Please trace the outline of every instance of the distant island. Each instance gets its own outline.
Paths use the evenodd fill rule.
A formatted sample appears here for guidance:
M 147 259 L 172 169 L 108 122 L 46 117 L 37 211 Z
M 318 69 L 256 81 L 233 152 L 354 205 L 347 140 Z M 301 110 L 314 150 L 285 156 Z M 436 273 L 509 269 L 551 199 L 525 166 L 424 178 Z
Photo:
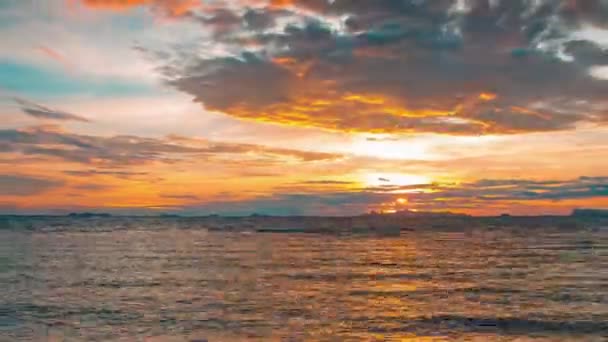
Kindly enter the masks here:
M 102 217 L 100 218 L 108 217 L 112 217 L 112 215 L 108 213 L 96 213 L 88 212 L 85 212 L 81 213 L 70 213 L 67 215 L 68 217 L 81 218 L 85 218 Z
M 571 216 L 580 217 L 585 217 L 594 218 L 592 217 L 601 218 L 608 218 L 608 209 L 576 209 L 572 212 Z
M 174 214 L 162 213 L 164 214 L 160 214 L 159 217 L 164 218 L 174 218 L 181 217 L 180 215 Z
M 570 215 L 541 215 L 521 216 L 505 213 L 495 216 L 477 216 L 461 213 L 456 213 L 448 211 L 426 211 L 404 210 L 393 212 L 380 212 L 372 211 L 358 215 L 348 216 L 288 215 L 274 215 L 259 213 L 252 213 L 248 215 L 226 215 L 216 214 L 194 215 L 186 215 L 178 213 L 166 213 L 139 215 L 114 215 L 110 213 L 100 212 L 72 212 L 63 216 L 74 218 L 96 218 L 125 217 L 149 217 L 172 218 L 207 218 L 212 219 L 231 218 L 229 219 L 240 218 L 244 219 L 249 218 L 259 219 L 278 218 L 320 218 L 335 219 L 371 217 L 387 219 L 400 218 L 472 218 L 521 218 L 550 217 L 561 217 L 598 218 L 608 218 L 608 209 L 588 209 L 582 208 L 573 210 Z M 0 217 L 61 217 L 61 215 L 50 215 L 38 214 L 30 215 L 8 214 L 0 214 Z
M 40 227 L 53 226 L 53 220 L 96 219 L 96 226 L 107 224 L 111 226 L 117 225 L 115 221 L 125 219 L 150 220 L 150 225 L 161 224 L 157 220 L 170 220 L 177 226 L 186 229 L 206 229 L 210 231 L 278 233 L 364 234 L 397 235 L 403 232 L 428 230 L 447 231 L 461 231 L 473 229 L 495 230 L 508 229 L 552 229 L 569 230 L 592 229 L 608 229 L 608 209 L 576 209 L 570 215 L 564 216 L 549 215 L 541 216 L 518 216 L 507 214 L 486 217 L 447 212 L 430 212 L 402 211 L 391 213 L 378 213 L 372 212 L 355 216 L 330 217 L 326 216 L 274 216 L 256 213 L 246 216 L 225 216 L 214 214 L 203 216 L 182 216 L 171 213 L 163 213 L 156 216 L 114 216 L 108 213 L 83 212 L 73 213 L 63 216 L 28 216 L 10 215 L 0 216 L 0 229 L 24 227 Z

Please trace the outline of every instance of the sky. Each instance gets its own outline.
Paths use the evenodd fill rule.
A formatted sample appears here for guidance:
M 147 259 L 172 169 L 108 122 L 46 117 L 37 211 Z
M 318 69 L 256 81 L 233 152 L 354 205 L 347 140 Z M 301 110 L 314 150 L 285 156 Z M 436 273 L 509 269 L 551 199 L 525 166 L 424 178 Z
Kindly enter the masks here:
M 575 208 L 608 208 L 608 1 L 602 0 L 58 0 L 2 0 L 0 8 L 0 214 L 60 214 L 78 211 L 99 211 L 120 214 L 248 215 L 254 213 L 277 215 L 353 215 L 373 211 L 447 211 L 477 215 L 515 214 L 519 215 L 568 214 Z

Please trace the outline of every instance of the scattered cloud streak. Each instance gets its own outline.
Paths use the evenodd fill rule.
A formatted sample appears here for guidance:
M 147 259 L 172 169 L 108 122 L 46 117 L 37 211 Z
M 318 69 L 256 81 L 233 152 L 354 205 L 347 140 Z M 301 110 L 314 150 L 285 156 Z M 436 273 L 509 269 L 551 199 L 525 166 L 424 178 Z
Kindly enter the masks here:
M 65 131 L 55 126 L 38 126 L 25 129 L 8 129 L 0 130 L 0 152 L 51 157 L 70 162 L 99 166 L 116 166 L 139 165 L 154 162 L 171 163 L 186 159 L 199 158 L 219 158 L 229 156 L 245 156 L 250 155 L 286 161 L 292 160 L 298 162 L 330 161 L 342 157 L 337 154 L 325 153 L 266 147 L 261 145 L 213 142 L 207 140 L 186 138 L 177 136 L 170 136 L 164 139 L 133 136 L 112 136 L 108 137 L 77 134 Z
M 350 185 L 355 184 L 354 182 L 350 181 L 330 180 L 312 180 L 308 181 L 305 181 L 299 184 L 312 185 Z
M 535 206 L 540 202 L 549 200 L 555 202 L 579 199 L 608 198 L 608 177 L 581 177 L 570 180 L 491 179 L 459 184 L 426 184 L 402 186 L 390 186 L 343 191 L 320 192 L 316 190 L 306 191 L 302 189 L 297 193 L 278 193 L 244 200 L 210 202 L 198 205 L 185 206 L 183 210 L 188 213 L 215 213 L 237 215 L 248 215 L 254 213 L 278 215 L 355 215 L 367 212 L 370 209 L 384 210 L 389 209 L 397 210 L 414 209 L 426 211 L 449 210 L 466 210 L 482 208 L 487 212 L 493 213 L 497 210 L 509 210 L 509 205 Z M 399 203 L 398 198 L 407 200 Z
M 28 115 L 40 119 L 51 120 L 66 121 L 70 121 L 91 122 L 87 118 L 77 115 L 43 106 L 34 102 L 20 98 L 14 98 L 14 100 L 20 107 L 23 112 Z
M 41 194 L 53 188 L 60 187 L 63 183 L 60 181 L 19 174 L 4 174 L 0 176 L 0 193 L 4 196 L 32 196 Z
M 407 197 L 408 204 L 426 209 L 467 208 L 483 207 L 492 208 L 494 204 L 507 203 L 521 203 L 539 201 L 560 201 L 578 199 L 608 198 L 608 177 L 583 177 L 570 180 L 539 180 L 517 179 L 485 179 L 459 184 L 429 184 L 402 186 L 387 186 L 367 189 L 367 191 L 373 191 L 381 193 Z
M 70 176 L 81 177 L 109 176 L 120 178 L 128 179 L 134 177 L 141 177 L 146 176 L 150 173 L 145 172 L 141 172 L 118 170 L 98 170 L 90 169 L 88 170 L 69 170 L 63 171 L 63 173 Z
M 191 194 L 161 194 L 160 197 L 163 198 L 167 199 L 184 200 L 190 201 L 194 200 L 198 200 L 200 199 L 199 196 Z
M 36 48 L 36 50 L 40 52 L 46 56 L 67 67 L 71 67 L 71 63 L 68 60 L 63 54 L 56 50 L 46 46 L 42 45 L 41 45 Z
M 93 192 L 104 191 L 113 188 L 113 186 L 108 184 L 86 183 L 82 183 L 84 184 L 79 184 L 72 186 L 72 189 L 82 192 L 88 192 L 86 193 Z

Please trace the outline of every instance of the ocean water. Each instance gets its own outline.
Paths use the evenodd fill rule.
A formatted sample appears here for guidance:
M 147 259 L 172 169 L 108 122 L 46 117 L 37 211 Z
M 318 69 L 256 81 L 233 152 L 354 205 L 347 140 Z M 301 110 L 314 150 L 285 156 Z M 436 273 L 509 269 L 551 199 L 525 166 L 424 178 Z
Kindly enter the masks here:
M 74 220 L 37 223 L 36 227 L 0 229 L 0 341 L 453 341 L 608 341 L 608 233 L 607 229 L 570 231 L 551 229 L 468 230 L 443 232 L 422 229 L 388 237 L 337 235 L 210 232 L 199 226 L 166 220 L 133 220 L 103 224 L 96 221 Z

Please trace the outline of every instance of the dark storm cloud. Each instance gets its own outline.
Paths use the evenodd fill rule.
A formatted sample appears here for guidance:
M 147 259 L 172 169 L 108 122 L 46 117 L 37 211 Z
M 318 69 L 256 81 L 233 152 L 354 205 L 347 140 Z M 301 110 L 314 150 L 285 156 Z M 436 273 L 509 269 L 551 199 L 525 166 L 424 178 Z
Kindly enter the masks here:
M 188 14 L 196 20 L 208 27 L 212 28 L 214 35 L 218 38 L 229 35 L 233 31 L 237 29 L 243 23 L 242 18 L 232 11 L 228 9 L 217 9 L 202 16 L 197 16 L 193 14 Z
M 601 27 L 608 27 L 608 2 L 604 0 L 577 0 L 573 1 L 567 1 L 561 10 L 561 14 L 570 22 L 576 24 L 582 22 L 589 23 Z
M 281 17 L 289 14 L 289 11 L 268 9 L 262 10 L 252 9 L 250 8 L 243 14 L 242 19 L 246 28 L 257 31 L 266 29 L 274 26 L 277 19 Z
M 46 179 L 32 176 L 22 175 L 15 175 L 5 174 L 0 176 L 0 193 L 5 196 L 28 196 L 41 194 L 51 189 L 61 186 L 62 182 L 55 180 Z
M 361 1 L 336 0 L 272 2 L 272 6 L 255 6 L 261 2 L 243 2 L 254 7 L 237 13 L 232 9 L 215 9 L 206 18 L 211 28 L 230 26 L 229 34 L 214 38 L 216 44 L 229 46 L 233 54 L 201 58 L 194 48 L 177 51 L 180 58 L 169 61 L 164 69 L 169 83 L 209 109 L 243 118 L 291 125 L 312 126 L 334 130 L 385 133 L 426 132 L 463 135 L 480 134 L 508 134 L 569 129 L 582 122 L 602 123 L 608 119 L 608 107 L 603 94 L 608 93 L 608 81 L 592 78 L 588 67 L 606 62 L 606 53 L 593 42 L 567 40 L 571 32 L 587 23 L 601 23 L 605 18 L 595 12 L 605 7 L 604 3 L 595 0 L 593 7 L 570 1 L 465 1 L 461 7 L 457 1 L 401 1 L 395 0 Z M 288 24 L 279 27 L 277 20 L 258 18 L 275 17 L 278 10 Z
M 211 28 L 216 38 L 225 39 L 229 39 L 231 35 L 236 34 L 241 30 L 261 31 L 273 27 L 277 19 L 282 17 L 291 15 L 291 12 L 284 10 L 267 8 L 262 10 L 258 9 L 248 8 L 243 12 L 239 13 L 229 8 L 216 8 L 200 13 L 189 12 L 186 16 L 202 24 L 206 27 Z
M 608 65 L 608 51 L 590 42 L 582 40 L 575 40 L 565 44 L 565 52 L 574 57 L 578 61 L 585 64 L 590 65 Z
M 14 98 L 14 100 L 20 107 L 22 111 L 26 114 L 36 118 L 42 119 L 53 120 L 66 121 L 73 120 L 71 121 L 90 122 L 87 118 L 66 112 L 54 109 L 49 108 L 27 100 L 19 98 Z
M 204 158 L 214 158 L 231 155 L 253 154 L 272 157 L 281 160 L 287 158 L 302 162 L 332 160 L 342 157 L 335 154 L 303 151 L 277 148 L 272 148 L 259 145 L 226 143 L 170 136 L 164 139 L 133 136 L 115 136 L 107 137 L 78 134 L 60 130 L 56 127 L 39 126 L 22 130 L 12 129 L 0 130 L 0 151 L 24 154 L 59 158 L 66 161 L 101 166 L 105 165 L 112 166 L 143 164 L 156 161 L 170 163 L 188 158 L 190 160 L 195 157 Z M 78 176 L 79 171 L 71 173 Z

